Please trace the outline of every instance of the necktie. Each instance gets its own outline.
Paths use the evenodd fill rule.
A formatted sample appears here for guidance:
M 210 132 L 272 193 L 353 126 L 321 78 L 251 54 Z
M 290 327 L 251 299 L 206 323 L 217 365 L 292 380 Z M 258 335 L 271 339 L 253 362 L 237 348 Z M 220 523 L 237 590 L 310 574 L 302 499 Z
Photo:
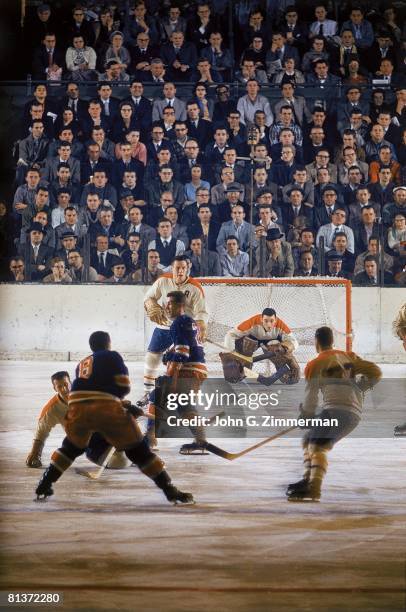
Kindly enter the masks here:
M 51 67 L 53 64 L 53 52 L 52 50 L 48 50 L 48 67 Z
M 39 248 L 39 246 L 35 246 L 33 247 L 34 253 L 34 261 L 36 262 L 37 260 Z
M 34 139 L 34 146 L 33 144 L 34 152 L 34 156 L 36 157 L 38 153 L 39 149 L 39 139 Z
M 324 34 L 324 26 L 322 22 L 319 27 L 319 36 L 323 36 Z
M 105 113 L 108 117 L 109 115 L 109 102 L 106 100 L 104 103 L 104 107 Z
M 168 244 L 168 241 L 164 240 L 163 243 L 164 248 L 167 248 Z
M 99 262 L 101 266 L 104 266 L 104 258 L 103 253 L 100 253 L 99 256 Z

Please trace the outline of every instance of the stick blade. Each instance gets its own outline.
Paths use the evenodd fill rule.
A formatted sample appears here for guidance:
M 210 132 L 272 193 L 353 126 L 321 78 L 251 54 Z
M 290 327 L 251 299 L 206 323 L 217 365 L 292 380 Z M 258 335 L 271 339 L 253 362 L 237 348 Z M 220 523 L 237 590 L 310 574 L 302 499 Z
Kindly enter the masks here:
M 75 472 L 80 475 L 87 478 L 92 479 L 97 479 L 97 477 L 94 472 L 90 472 L 87 470 L 83 468 L 75 468 Z M 95 472 L 98 473 L 98 472 L 99 471 Z

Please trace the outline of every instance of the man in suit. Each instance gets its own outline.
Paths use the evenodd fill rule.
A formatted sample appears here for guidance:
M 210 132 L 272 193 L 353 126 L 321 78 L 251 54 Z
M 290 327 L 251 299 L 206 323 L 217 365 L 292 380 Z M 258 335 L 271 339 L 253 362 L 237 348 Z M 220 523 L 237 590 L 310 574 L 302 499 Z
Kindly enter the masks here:
M 345 224 L 347 215 L 346 210 L 338 207 L 331 213 L 331 222 L 321 226 L 317 232 L 316 241 L 316 245 L 318 248 L 322 236 L 324 240 L 324 248 L 326 252 L 333 248 L 333 241 L 335 236 L 338 232 L 342 232 L 347 236 L 348 250 L 352 253 L 354 253 L 354 234 L 352 229 Z
M 366 101 L 361 99 L 361 89 L 357 86 L 350 86 L 347 90 L 345 96 L 345 100 L 339 102 L 337 110 L 337 125 L 339 130 L 341 131 L 351 123 L 351 114 L 354 109 L 358 109 L 361 111 L 363 120 L 370 121 L 369 116 L 369 103 Z
M 277 102 L 274 107 L 275 114 L 278 116 L 282 107 L 287 105 L 291 107 L 293 111 L 294 119 L 295 123 L 302 127 L 305 122 L 310 122 L 312 119 L 312 115 L 308 108 L 304 97 L 299 96 L 295 96 L 295 83 L 287 82 L 281 85 L 282 99 Z
M 394 64 L 396 60 L 396 57 L 391 38 L 388 32 L 383 30 L 378 33 L 374 42 L 368 51 L 367 58 L 367 62 L 368 68 L 371 73 L 376 73 L 379 69 L 382 59 L 390 59 Z
M 167 272 L 171 270 L 171 265 L 175 256 L 184 254 L 185 246 L 182 241 L 174 238 L 172 231 L 172 225 L 168 218 L 162 218 L 158 224 L 156 238 L 148 244 L 148 250 L 152 249 L 157 251 L 160 256 L 160 262 L 164 267 L 164 271 Z
M 65 141 L 60 143 L 58 150 L 58 154 L 56 158 L 48 158 L 44 168 L 42 178 L 50 183 L 58 178 L 58 169 L 61 164 L 69 167 L 72 181 L 80 184 L 80 164 L 79 160 L 72 157 L 71 152 L 71 146 L 69 142 Z
M 191 239 L 196 236 L 202 236 L 207 243 L 208 249 L 211 251 L 216 251 L 217 237 L 220 229 L 220 225 L 214 217 L 212 207 L 208 204 L 202 203 L 199 207 L 196 214 L 196 218 L 191 224 L 187 224 L 189 238 Z
M 321 206 L 315 206 L 314 213 L 314 227 L 316 229 L 331 222 L 332 215 L 338 206 L 338 202 L 337 202 L 339 193 L 336 186 L 328 183 L 324 187 L 321 193 L 322 202 Z M 343 208 L 341 204 L 338 207 Z
M 141 237 L 141 248 L 145 249 L 145 253 L 148 245 L 156 236 L 156 232 L 154 228 L 143 222 L 144 216 L 144 212 L 140 206 L 133 206 L 128 210 L 127 219 L 124 219 L 120 226 L 119 231 L 120 236 L 126 240 L 128 240 L 129 234 L 136 233 Z
M 121 235 L 121 226 L 113 220 L 114 218 L 114 214 L 111 208 L 101 206 L 99 210 L 99 221 L 90 228 L 89 232 L 92 245 L 95 244 L 96 237 L 99 235 L 107 236 L 109 243 L 109 249 L 122 248 L 125 244 L 125 240 Z
M 304 192 L 299 186 L 293 186 L 288 193 L 289 203 L 284 205 L 282 209 L 282 218 L 286 234 L 294 224 L 294 220 L 298 217 L 306 217 L 307 221 L 306 225 L 309 227 L 313 227 L 313 208 L 308 204 L 303 201 L 304 197 Z
M 284 36 L 288 45 L 296 48 L 302 57 L 304 51 L 307 47 L 308 29 L 305 23 L 299 20 L 298 12 L 293 4 L 285 9 L 285 22 L 281 25 L 280 29 Z
M 183 101 L 176 97 L 176 88 L 173 82 L 166 82 L 163 87 L 163 98 L 154 100 L 152 110 L 152 121 L 160 121 L 163 117 L 163 109 L 169 106 L 175 109 L 176 120 L 186 120 L 186 107 Z
M 159 220 L 164 217 L 167 217 L 167 211 L 168 207 L 173 206 L 173 195 L 171 191 L 163 191 L 160 195 L 159 206 L 155 206 L 147 208 L 147 219 L 149 224 L 153 227 L 157 227 Z
M 185 42 L 185 37 L 183 32 L 174 31 L 171 36 L 171 42 L 163 44 L 160 51 L 160 56 L 167 68 L 168 77 L 176 81 L 189 81 L 190 78 L 196 67 L 197 59 L 197 53 L 195 45 L 190 42 Z
M 20 249 L 19 253 L 24 257 L 26 275 L 25 280 L 40 281 L 46 276 L 50 266 L 50 261 L 53 255 L 53 249 L 42 244 L 44 233 L 43 226 L 39 223 L 33 223 L 27 230 L 27 234 L 29 234 L 29 238 L 25 244 L 20 244 Z
M 356 254 L 364 252 L 368 249 L 369 239 L 373 236 L 377 236 L 378 232 L 377 215 L 372 205 L 366 205 L 361 210 L 361 218 L 352 222 L 351 226 L 354 232 L 355 246 L 355 250 Z
M 78 219 L 78 213 L 76 209 L 72 206 L 67 206 L 64 212 L 64 217 L 65 221 L 61 224 L 56 227 L 55 231 L 57 242 L 57 249 L 63 248 L 62 247 L 61 239 L 67 232 L 76 235 L 77 240 L 76 244 L 81 247 L 83 243 L 83 238 L 87 233 L 88 228 L 85 224 L 80 225 Z
M 84 100 L 80 99 L 80 90 L 78 84 L 75 82 L 68 82 L 65 95 L 61 98 L 58 105 L 61 110 L 68 108 L 72 110 L 75 119 L 80 121 L 87 113 L 88 103 Z
M 118 116 L 119 110 L 120 100 L 112 96 L 112 88 L 109 82 L 104 81 L 100 81 L 97 86 L 98 100 L 100 101 L 102 109 L 102 116 L 109 117 L 112 122 Z
M 303 202 L 308 204 L 312 206 L 314 205 L 314 185 L 313 181 L 309 180 L 305 166 L 297 166 L 297 167 L 293 175 L 293 182 L 289 184 L 282 188 L 282 199 L 285 204 L 289 203 L 289 194 L 292 187 L 298 187 L 302 190 L 303 194 Z
M 239 205 L 232 207 L 231 214 L 231 220 L 222 223 L 217 239 L 216 248 L 217 246 L 217 252 L 221 255 L 225 253 L 227 239 L 230 235 L 238 238 L 239 242 L 240 250 L 246 252 L 249 248 L 251 241 L 255 249 L 257 244 L 255 238 L 254 227 L 245 220 L 245 212 L 243 207 Z
M 159 55 L 157 48 L 150 44 L 150 38 L 147 32 L 140 32 L 137 36 L 137 44 L 130 49 L 131 59 L 131 72 L 135 73 L 137 78 L 143 81 L 143 76 L 151 71 L 151 61 Z
M 87 155 L 82 163 L 80 172 L 82 185 L 87 185 L 91 181 L 91 177 L 94 177 L 96 172 L 104 172 L 108 179 L 111 175 L 111 163 L 101 157 L 101 150 L 99 144 L 95 143 L 90 143 L 87 147 Z
M 188 129 L 188 136 L 197 140 L 201 149 L 205 149 L 212 137 L 213 132 L 212 124 L 210 121 L 200 118 L 200 109 L 196 101 L 188 101 L 186 107 L 187 114 L 186 125 Z
M 104 131 L 107 136 L 111 128 L 111 117 L 102 114 L 102 105 L 99 99 L 93 99 L 89 101 L 87 113 L 82 119 L 80 123 L 81 129 L 85 140 L 90 139 L 93 129 L 101 127 Z
M 95 237 L 95 247 L 91 250 L 90 261 L 91 267 L 95 269 L 98 275 L 98 280 L 101 281 L 111 276 L 111 266 L 114 260 L 118 255 L 117 249 L 109 249 L 109 238 L 103 232 Z
M 237 153 L 236 148 L 228 147 L 224 152 L 220 163 L 216 164 L 214 174 L 215 183 L 221 182 L 221 174 L 224 168 L 228 168 L 233 170 L 234 176 L 234 181 L 241 183 L 246 183 L 247 172 L 244 165 L 244 161 L 237 160 Z
M 154 181 L 152 184 L 146 187 L 147 200 L 149 206 L 159 206 L 161 194 L 164 191 L 170 191 L 173 195 L 173 202 L 177 209 L 181 211 L 185 197 L 183 184 L 173 179 L 173 169 L 169 166 L 162 166 L 159 171 L 159 180 Z
M 131 104 L 133 108 L 133 116 L 141 131 L 141 135 L 144 140 L 150 129 L 152 124 L 152 103 L 143 95 L 144 91 L 144 86 L 137 78 L 131 82 L 129 89 L 130 95 L 123 100 L 123 101 Z
M 314 72 L 307 75 L 307 84 L 318 89 L 317 95 L 319 95 L 324 101 L 328 114 L 332 114 L 335 110 L 335 105 L 331 106 L 331 102 L 337 98 L 337 90 L 340 83 L 340 79 L 329 72 L 329 65 L 327 61 L 323 59 L 315 60 L 314 67 Z
M 318 274 L 317 269 L 314 264 L 314 256 L 311 250 L 302 250 L 299 257 L 299 262 L 297 267 L 295 270 L 294 276 L 304 277 L 307 276 L 317 276 Z
M 209 43 L 201 52 L 201 58 L 209 61 L 211 68 L 211 72 L 218 83 L 225 82 L 231 80 L 232 69 L 234 64 L 231 51 L 223 46 L 223 35 L 218 31 L 214 31 L 210 34 Z
M 300 69 L 300 57 L 297 49 L 293 45 L 288 45 L 285 33 L 276 31 L 272 35 L 272 41 L 270 50 L 267 53 L 266 58 L 267 74 L 270 79 L 274 74 L 282 69 L 284 61 L 288 58 L 293 58 L 295 62 L 295 67 Z
M 352 30 L 357 47 L 363 50 L 371 47 L 374 41 L 374 32 L 371 23 L 364 19 L 364 10 L 359 6 L 353 7 L 350 13 L 350 19 L 344 22 L 341 29 L 341 33 L 345 30 Z
M 205 181 L 209 178 L 204 156 L 200 151 L 198 141 L 192 138 L 187 138 L 184 148 L 184 156 L 179 161 L 178 172 L 179 170 L 179 177 L 182 184 L 185 184 L 191 181 L 191 170 L 194 166 L 199 165 L 202 167 L 202 177 Z
M 196 236 L 191 239 L 190 244 L 190 250 L 186 251 L 185 254 L 190 260 L 192 264 L 190 276 L 194 277 L 211 276 L 217 277 L 222 275 L 222 270 L 219 255 L 214 251 L 203 248 L 205 238 L 201 236 Z
M 367 255 L 364 260 L 364 268 L 363 272 L 356 274 L 353 280 L 353 284 L 357 286 L 378 286 L 380 282 L 379 265 L 378 258 L 372 255 Z M 384 271 L 384 284 L 393 284 L 393 277 L 391 273 Z
M 31 134 L 24 139 L 19 141 L 19 156 L 17 164 L 16 179 L 18 185 L 22 185 L 24 183 L 24 179 L 27 168 L 35 164 L 42 167 L 45 163 L 49 146 L 49 140 L 44 135 L 44 125 L 42 121 L 33 121 Z
M 44 81 L 58 77 L 58 81 L 62 79 L 62 74 L 65 67 L 64 51 L 56 46 L 56 36 L 52 33 L 46 33 L 41 45 L 34 50 L 32 62 L 32 69 L 33 79 Z
M 348 250 L 348 242 L 347 235 L 343 232 L 337 232 L 334 236 L 332 244 L 332 249 L 327 252 L 327 259 L 329 258 L 329 254 L 336 253 L 340 255 L 342 259 L 342 270 L 345 274 L 347 278 L 351 279 L 354 270 L 355 260 L 355 255 Z
M 150 83 L 161 86 L 165 83 L 166 75 L 166 70 L 164 65 L 162 61 L 159 57 L 156 57 L 151 60 L 150 66 L 150 70 L 144 71 L 141 75 L 139 72 L 139 79 L 144 83 Z
M 120 149 L 121 159 L 114 160 L 112 168 L 112 182 L 118 192 L 122 186 L 123 180 L 124 172 L 129 171 L 135 171 L 137 177 L 137 181 L 142 182 L 145 168 L 144 164 L 137 159 L 132 157 L 132 148 L 130 142 L 120 142 Z
M 351 226 L 355 225 L 361 221 L 362 210 L 367 206 L 373 207 L 377 218 L 381 216 L 381 206 L 377 203 L 371 200 L 371 194 L 367 185 L 361 185 L 356 189 L 355 200 L 348 206 L 349 212 L 348 221 Z
M 294 271 L 294 261 L 292 255 L 291 245 L 286 240 L 282 241 L 283 236 L 277 228 L 272 228 L 267 231 L 266 238 L 266 250 L 265 273 L 267 277 L 293 277 Z M 255 275 L 259 272 L 261 261 L 260 247 L 258 247 L 256 251 L 256 260 L 257 264 L 254 270 Z
M 189 238 L 186 226 L 178 222 L 179 220 L 179 212 L 177 208 L 173 205 L 169 205 L 166 210 L 165 217 L 169 219 L 172 225 L 172 234 L 173 238 L 182 242 L 185 246 L 187 249 L 189 245 Z

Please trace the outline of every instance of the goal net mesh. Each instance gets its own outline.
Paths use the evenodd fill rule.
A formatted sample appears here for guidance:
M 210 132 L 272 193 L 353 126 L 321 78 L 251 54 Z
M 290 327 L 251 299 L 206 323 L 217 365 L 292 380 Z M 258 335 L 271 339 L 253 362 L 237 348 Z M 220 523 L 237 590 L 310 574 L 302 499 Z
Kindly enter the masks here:
M 307 279 L 298 282 L 293 279 L 250 280 L 243 282 L 206 279 L 202 282 L 205 292 L 207 309 L 209 314 L 208 335 L 210 339 L 222 344 L 226 333 L 245 319 L 261 312 L 266 307 L 273 307 L 278 315 L 291 329 L 299 342 L 299 347 L 295 354 L 299 362 L 304 363 L 315 356 L 314 339 L 315 329 L 326 324 L 333 329 L 336 347 L 345 350 L 347 338 L 351 331 L 348 324 L 348 294 L 346 290 L 346 283 L 328 284 L 321 281 L 313 282 Z M 206 342 L 205 350 L 208 361 L 215 361 L 220 349 Z M 260 370 L 265 366 L 258 364 Z

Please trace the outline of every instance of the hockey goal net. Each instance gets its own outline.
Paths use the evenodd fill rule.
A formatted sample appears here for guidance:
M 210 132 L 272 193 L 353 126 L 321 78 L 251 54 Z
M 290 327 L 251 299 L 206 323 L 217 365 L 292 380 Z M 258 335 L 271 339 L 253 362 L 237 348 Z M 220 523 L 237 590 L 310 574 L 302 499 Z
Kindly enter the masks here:
M 352 338 L 351 319 L 351 282 L 345 279 L 333 278 L 295 278 L 249 279 L 210 278 L 200 279 L 205 291 L 207 309 L 209 313 L 208 337 L 222 345 L 226 333 L 245 319 L 261 312 L 266 307 L 273 307 L 278 315 L 290 328 L 296 336 L 300 347 L 295 354 L 299 362 L 304 363 L 315 357 L 314 338 L 315 329 L 326 324 L 334 330 L 335 347 L 350 351 Z M 206 342 L 205 349 L 208 360 L 213 360 L 220 350 Z

